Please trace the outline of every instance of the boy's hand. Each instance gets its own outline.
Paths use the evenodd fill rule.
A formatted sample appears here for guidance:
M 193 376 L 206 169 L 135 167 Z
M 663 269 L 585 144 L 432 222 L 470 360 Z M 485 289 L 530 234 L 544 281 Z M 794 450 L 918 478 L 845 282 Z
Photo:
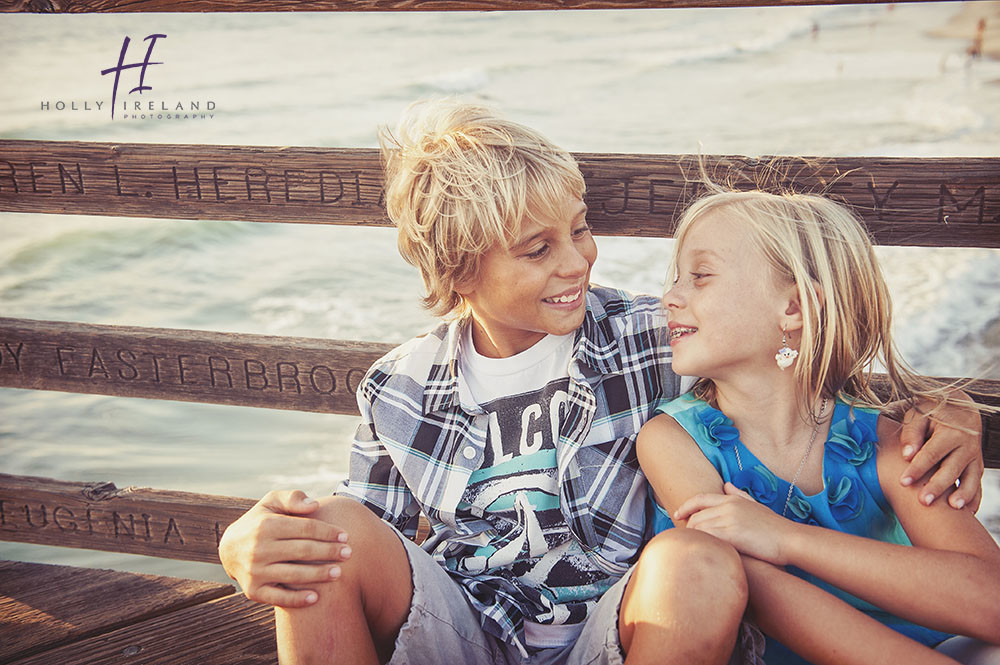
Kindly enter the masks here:
M 936 468 L 933 474 L 921 490 L 920 499 L 926 506 L 943 495 L 959 480 L 961 485 L 948 497 L 949 504 L 957 510 L 970 505 L 973 511 L 978 510 L 982 495 L 981 481 L 984 470 L 981 443 L 982 419 L 976 410 L 946 403 L 938 409 L 932 420 L 915 409 L 909 410 L 904 416 L 902 429 L 900 434 L 904 458 L 910 462 L 900 478 L 901 485 L 909 486 Z M 924 411 L 928 411 L 936 405 L 924 399 L 918 406 Z M 960 393 L 963 398 L 972 401 L 966 394 Z
M 340 576 L 340 568 L 334 564 L 350 557 L 350 548 L 346 545 L 347 533 L 326 522 L 308 517 L 320 505 L 300 490 L 269 492 L 253 507 L 228 527 L 220 540 L 219 557 L 228 575 L 239 583 L 245 595 L 254 601 L 290 608 L 305 607 L 318 601 L 317 591 L 294 587 L 330 581 Z

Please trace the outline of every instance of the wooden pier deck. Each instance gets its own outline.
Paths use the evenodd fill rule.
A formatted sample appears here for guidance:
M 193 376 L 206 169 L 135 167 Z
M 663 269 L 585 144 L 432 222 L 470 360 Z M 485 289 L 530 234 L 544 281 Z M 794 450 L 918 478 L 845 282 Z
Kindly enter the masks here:
M 42 564 L 2 561 L 0 571 L 0 663 L 21 665 L 176 664 L 218 665 L 274 663 L 276 659 L 272 608 L 249 601 L 232 585 L 151 575 Z

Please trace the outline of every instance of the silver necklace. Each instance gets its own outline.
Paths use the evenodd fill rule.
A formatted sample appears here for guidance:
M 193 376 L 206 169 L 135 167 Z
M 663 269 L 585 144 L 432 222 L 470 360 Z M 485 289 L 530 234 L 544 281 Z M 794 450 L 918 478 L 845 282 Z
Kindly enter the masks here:
M 801 459 L 797 469 L 790 483 L 782 512 L 782 517 L 786 516 L 788 506 L 796 485 L 799 476 L 813 448 L 820 425 L 823 420 L 828 402 L 828 398 L 824 397 L 821 406 L 819 415 L 814 425 L 809 443 L 806 451 Z M 733 446 L 740 472 L 744 470 L 738 448 L 737 442 L 734 442 Z

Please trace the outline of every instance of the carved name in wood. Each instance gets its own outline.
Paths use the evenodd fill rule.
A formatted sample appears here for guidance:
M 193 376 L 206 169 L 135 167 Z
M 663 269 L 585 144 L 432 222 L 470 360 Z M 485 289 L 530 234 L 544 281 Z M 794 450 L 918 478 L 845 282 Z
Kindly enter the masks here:
M 0 140 L 0 210 L 103 215 L 390 226 L 383 207 L 381 166 L 376 150 L 358 149 L 88 143 Z M 1000 247 L 1000 158 L 868 158 L 806 159 L 783 157 L 756 159 L 726 156 L 705 156 L 701 162 L 714 181 L 731 181 L 738 189 L 759 185 L 830 194 L 854 206 L 880 244 Z M 669 237 L 677 214 L 700 193 L 698 158 L 684 155 L 580 154 L 576 155 L 587 183 L 588 219 L 598 234 Z
M 217 543 L 228 525 L 253 505 L 254 500 L 181 492 L 135 488 L 118 489 L 111 483 L 74 483 L 42 478 L 0 474 L 0 540 L 141 554 L 169 558 L 217 563 Z
M 354 391 L 370 365 L 392 348 L 390 344 L 235 334 L 201 331 L 141 328 L 0 318 L 0 386 L 263 407 L 357 415 Z M 984 415 L 984 455 L 988 466 L 1000 466 L 1000 414 Z M 979 380 L 968 386 L 985 394 L 976 399 L 1000 407 L 1000 380 Z
M 193 331 L 87 325 L 0 319 L 0 386 L 230 404 L 333 413 L 357 413 L 355 392 L 368 367 L 392 345 L 297 338 L 281 338 Z

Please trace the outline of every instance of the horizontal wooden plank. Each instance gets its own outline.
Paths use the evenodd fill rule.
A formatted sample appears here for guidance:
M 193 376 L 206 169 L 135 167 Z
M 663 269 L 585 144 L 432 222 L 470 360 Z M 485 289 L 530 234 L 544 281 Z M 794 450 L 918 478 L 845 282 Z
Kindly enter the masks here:
M 0 318 L 0 386 L 117 396 L 150 398 L 357 415 L 355 389 L 370 365 L 393 347 L 383 343 L 251 335 L 175 329 L 162 329 Z M 1000 467 L 1000 414 L 985 414 L 984 452 L 988 464 Z M 1000 407 L 1000 380 L 980 380 L 969 387 L 984 393 L 983 402 Z
M 377 150 L 370 149 L 136 144 L 0 140 L 0 210 L 23 212 L 389 226 L 382 201 L 382 176 Z M 1000 158 L 820 158 L 707 156 L 702 159 L 714 179 L 735 179 L 740 187 L 761 181 L 802 191 L 824 191 L 853 205 L 879 244 L 902 245 L 1000 247 Z M 656 237 L 670 236 L 677 213 L 700 191 L 696 156 L 577 153 L 587 184 L 588 218 L 597 234 Z
M 0 663 L 6 663 L 192 606 L 235 593 L 236 589 L 231 585 L 151 575 L 31 563 L 3 561 L 0 565 Z
M 217 550 L 219 540 L 227 527 L 255 503 L 254 499 L 145 488 L 128 487 L 120 489 L 110 482 L 82 483 L 35 477 L 0 474 L 0 540 L 35 544 L 127 553 L 200 562 L 219 563 Z M 425 518 L 421 518 L 414 542 L 422 543 L 431 530 Z
M 66 547 L 128 553 L 200 562 L 219 563 L 217 552 L 218 542 L 226 527 L 256 502 L 251 499 L 129 487 L 120 490 L 112 483 L 80 483 L 41 478 L 0 474 L 0 540 Z
M 0 386 L 9 387 L 212 403 L 343 414 L 358 414 L 355 389 L 372 363 L 393 347 L 389 344 L 180 330 L 49 322 L 0 318 Z
M 1000 413 L 995 412 L 981 414 L 983 427 L 982 440 L 982 448 L 985 466 L 989 468 L 1000 468 Z M 994 407 L 1000 408 L 1000 380 L 980 379 L 964 385 L 963 389 L 969 392 L 975 401 Z M 888 399 L 888 384 L 886 375 L 876 375 L 873 382 L 873 389 L 884 399 Z M 951 383 L 957 379 L 938 377 L 944 382 Z
M 241 595 L 231 595 L 127 626 L 112 632 L 80 641 L 16 661 L 15 665 L 120 665 L 124 663 L 131 665 L 272 665 L 277 662 L 273 607 L 253 602 Z
M 266 12 L 289 11 L 474 11 L 585 9 L 615 9 L 713 7 L 783 6 L 830 4 L 875 4 L 883 0 L 742 0 L 256 0 L 252 2 L 237 0 L 132 0 L 126 3 L 115 0 L 3 0 L 0 4 L 0 11 L 46 13 L 141 12 Z M 916 2 L 921 0 L 901 0 L 905 2 Z

